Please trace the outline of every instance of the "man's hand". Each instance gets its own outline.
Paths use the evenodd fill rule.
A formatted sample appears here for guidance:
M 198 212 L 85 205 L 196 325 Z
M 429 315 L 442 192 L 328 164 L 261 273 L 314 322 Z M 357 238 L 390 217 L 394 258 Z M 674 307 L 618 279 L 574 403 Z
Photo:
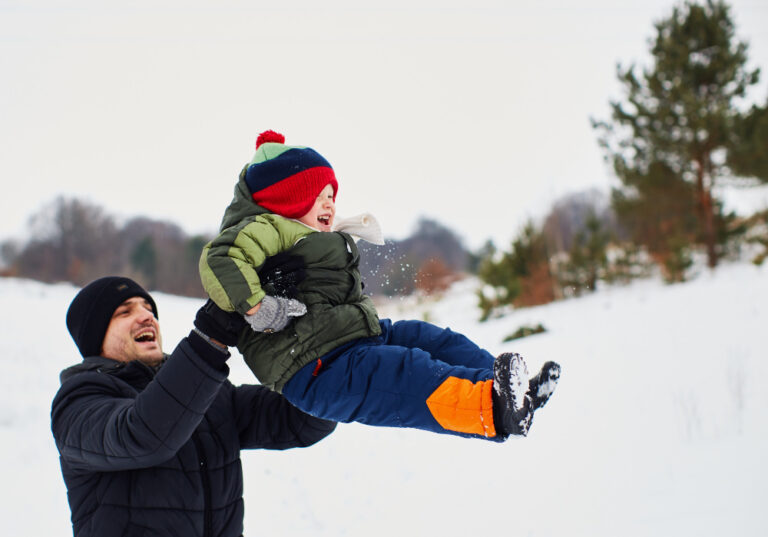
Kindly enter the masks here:
M 240 334 L 246 326 L 245 321 L 241 315 L 234 312 L 227 312 L 218 307 L 212 300 L 208 299 L 204 306 L 199 309 L 194 320 L 194 325 L 198 330 L 212 339 L 221 343 L 229 347 L 236 345 Z

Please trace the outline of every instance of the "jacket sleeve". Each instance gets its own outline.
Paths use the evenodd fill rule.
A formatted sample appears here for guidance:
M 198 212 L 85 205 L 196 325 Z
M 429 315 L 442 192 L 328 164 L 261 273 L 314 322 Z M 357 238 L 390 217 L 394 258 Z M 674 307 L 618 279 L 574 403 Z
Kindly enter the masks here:
M 238 427 L 242 449 L 270 449 L 281 450 L 296 447 L 307 447 L 321 440 L 335 430 L 337 423 L 308 415 L 291 404 L 282 395 L 263 386 L 245 385 L 235 388 L 233 395 L 237 427 Z
M 267 258 L 287 249 L 301 236 L 300 228 L 275 215 L 269 214 L 252 218 L 224 230 L 212 241 L 203 248 L 199 264 L 200 275 L 203 286 L 210 297 L 219 307 L 226 311 L 235 311 L 244 314 L 261 301 L 265 294 L 262 288 L 257 272 Z
M 228 370 L 216 370 L 203 361 L 195 352 L 188 341 L 183 339 L 151 382 L 139 393 L 128 384 L 107 373 L 93 371 L 80 373 L 64 382 L 53 401 L 51 416 L 52 430 L 60 454 L 73 468 L 94 471 L 110 471 L 149 467 L 167 461 L 190 439 L 226 378 Z

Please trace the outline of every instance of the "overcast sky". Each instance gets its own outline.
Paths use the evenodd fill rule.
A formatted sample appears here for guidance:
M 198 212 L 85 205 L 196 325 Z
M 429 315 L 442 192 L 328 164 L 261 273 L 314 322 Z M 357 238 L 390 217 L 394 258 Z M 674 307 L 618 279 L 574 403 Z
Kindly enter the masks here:
M 312 146 L 331 162 L 339 180 L 338 215 L 374 212 L 389 237 L 407 236 L 420 216 L 431 217 L 459 232 L 474 249 L 490 238 L 505 247 L 527 218 L 540 218 L 558 196 L 592 187 L 607 189 L 612 181 L 588 119 L 609 117 L 608 100 L 620 97 L 615 63 L 649 65 L 648 41 L 654 36 L 653 22 L 671 15 L 671 0 L 494 1 L 478 0 L 297 1 L 175 0 L 121 1 L 0 0 L 0 178 L 0 240 L 21 236 L 29 217 L 60 194 L 87 199 L 119 217 L 142 215 L 176 222 L 189 232 L 215 232 L 242 165 L 251 158 L 256 134 L 270 128 L 284 133 L 289 144 Z M 750 43 L 750 67 L 762 67 L 763 77 L 752 96 L 764 103 L 768 89 L 768 3 L 764 0 L 731 0 L 738 37 Z

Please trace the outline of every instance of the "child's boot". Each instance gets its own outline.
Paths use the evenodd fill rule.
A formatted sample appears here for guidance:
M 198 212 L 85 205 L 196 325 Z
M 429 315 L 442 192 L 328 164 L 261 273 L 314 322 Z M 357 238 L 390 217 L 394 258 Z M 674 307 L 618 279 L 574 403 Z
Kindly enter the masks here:
M 527 367 L 522 357 L 515 353 L 504 353 L 497 357 L 494 364 L 493 400 L 495 429 L 503 436 L 510 435 L 527 435 L 533 415 L 533 403 L 530 395 L 526 393 L 529 388 L 529 381 Z
M 552 361 L 548 361 L 542 367 L 541 371 L 529 380 L 529 385 L 528 394 L 531 398 L 534 411 L 544 406 L 554 391 L 560 376 L 561 370 L 560 365 Z

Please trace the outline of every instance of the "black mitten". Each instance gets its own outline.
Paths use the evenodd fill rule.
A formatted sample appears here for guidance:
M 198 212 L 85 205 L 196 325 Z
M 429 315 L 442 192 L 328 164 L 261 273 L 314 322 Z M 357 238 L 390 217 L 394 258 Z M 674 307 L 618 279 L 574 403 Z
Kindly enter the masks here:
M 227 312 L 218 307 L 212 300 L 208 299 L 204 306 L 199 309 L 194 320 L 194 326 L 204 334 L 209 337 L 231 347 L 236 345 L 240 334 L 245 327 L 246 323 L 242 315 L 234 312 Z
M 301 256 L 289 254 L 282 252 L 272 256 L 268 257 L 258 273 L 262 288 L 268 295 L 279 297 L 294 298 L 298 297 L 298 285 L 306 278 L 305 263 Z

